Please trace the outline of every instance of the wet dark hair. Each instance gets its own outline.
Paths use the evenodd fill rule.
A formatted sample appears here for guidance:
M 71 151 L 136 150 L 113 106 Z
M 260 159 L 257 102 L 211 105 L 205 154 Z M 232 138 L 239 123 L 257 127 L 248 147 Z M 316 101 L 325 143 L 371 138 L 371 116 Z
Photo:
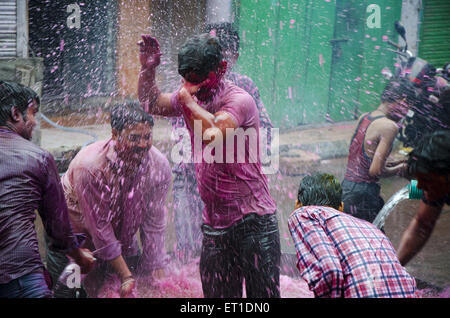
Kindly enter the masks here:
M 216 71 L 222 59 L 222 48 L 217 38 L 205 33 L 206 34 L 197 35 L 190 38 L 183 44 L 178 54 L 178 71 L 181 76 L 192 83 L 197 84 L 206 79 L 211 71 Z M 188 79 L 190 73 L 197 75 L 199 79 L 197 81 Z
M 0 81 L 0 125 L 5 125 L 8 120 L 11 119 L 11 111 L 14 106 L 18 109 L 26 121 L 26 111 L 31 101 L 36 100 L 37 104 L 40 105 L 40 100 L 38 95 L 35 91 L 30 88 L 18 83 L 5 81 Z
M 224 22 L 222 23 L 217 23 L 207 24 L 205 28 L 205 32 L 211 34 L 212 31 L 214 31 L 216 36 L 219 40 L 223 50 L 227 50 L 236 55 L 239 51 L 240 43 L 240 39 L 238 31 L 234 28 L 232 23 L 228 22 Z
M 126 101 L 126 102 L 114 104 L 111 108 L 111 127 L 119 132 L 120 132 L 127 126 L 136 124 L 141 123 L 149 123 L 152 128 L 154 124 L 153 117 L 144 111 L 140 106 L 139 102 L 133 101 Z
M 422 138 L 418 144 L 408 156 L 408 166 L 409 172 L 413 177 L 417 172 L 424 173 L 434 173 L 444 175 L 450 174 L 450 130 L 441 130 L 427 135 Z
M 412 84 L 409 80 L 405 79 L 396 79 L 391 81 L 386 85 L 384 90 L 380 98 L 382 103 L 392 103 L 406 98 L 406 102 L 411 105 L 412 105 L 417 101 L 415 92 L 414 88 Z
M 342 189 L 340 183 L 333 175 L 324 173 L 318 173 L 310 176 L 306 176 L 301 180 L 297 197 L 298 201 L 302 203 L 303 206 L 317 205 L 318 206 L 328 206 L 338 210 L 342 200 Z

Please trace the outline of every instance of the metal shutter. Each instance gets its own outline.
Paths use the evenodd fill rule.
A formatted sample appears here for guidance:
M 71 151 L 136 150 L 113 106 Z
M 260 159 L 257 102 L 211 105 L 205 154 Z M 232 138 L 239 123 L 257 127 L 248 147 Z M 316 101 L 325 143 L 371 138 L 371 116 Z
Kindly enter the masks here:
M 421 40 L 419 46 L 419 56 L 429 62 L 436 67 L 442 67 L 446 62 L 450 62 L 450 0 L 423 0 L 423 16 L 421 28 Z
M 16 4 L 16 0 L 0 0 L 0 57 L 12 57 L 16 56 L 17 52 L 16 46 L 17 36 L 17 25 Z

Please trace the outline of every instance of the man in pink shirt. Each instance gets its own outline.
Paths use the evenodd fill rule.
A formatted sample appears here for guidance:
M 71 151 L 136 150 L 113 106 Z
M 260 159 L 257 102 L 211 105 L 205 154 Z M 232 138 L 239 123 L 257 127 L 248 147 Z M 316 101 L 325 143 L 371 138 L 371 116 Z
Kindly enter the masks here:
M 202 222 L 202 212 L 204 205 L 199 193 L 195 173 L 195 166 L 193 162 L 189 163 L 184 161 L 174 163 L 172 170 L 174 178 L 172 189 L 174 205 L 174 218 L 177 241 L 177 253 L 180 260 L 188 262 L 190 258 L 194 258 L 199 255 L 201 250 L 202 234 L 201 228 Z M 233 67 L 237 62 L 239 55 L 240 36 L 238 32 L 230 22 L 207 24 L 205 27 L 205 33 L 209 33 L 219 39 L 223 52 L 223 57 L 227 62 L 227 71 L 225 75 L 225 79 L 230 81 L 250 94 L 254 100 L 258 110 L 260 122 L 260 127 L 267 137 L 266 150 L 269 155 L 270 152 L 271 128 L 273 128 L 269 115 L 261 99 L 258 88 L 251 78 L 233 71 Z M 185 134 L 180 134 L 180 130 L 186 130 L 186 125 L 183 117 L 172 117 L 171 121 L 173 129 L 173 133 L 180 136 L 176 143 L 181 144 L 185 143 L 184 138 L 191 138 Z M 179 153 L 184 155 L 184 149 L 180 149 Z
M 224 79 L 227 63 L 222 56 L 222 49 L 218 39 L 208 34 L 204 34 L 188 39 L 178 52 L 178 71 L 184 79 L 183 85 L 174 93 L 165 94 L 160 92 L 155 81 L 155 70 L 160 61 L 160 52 L 157 40 L 145 34 L 140 44 L 140 59 L 142 67 L 140 72 L 138 88 L 139 98 L 144 109 L 151 113 L 166 116 L 182 116 L 190 134 L 199 192 L 205 206 L 203 213 L 203 241 L 200 262 L 200 268 L 204 297 L 242 297 L 244 279 L 248 297 L 279 297 L 279 279 L 280 245 L 275 203 L 269 192 L 267 178 L 262 172 L 259 150 L 259 117 L 257 108 L 253 99 L 247 92 Z M 238 136 L 238 128 L 242 134 Z
M 111 112 L 112 139 L 99 141 L 81 150 L 73 160 L 62 179 L 63 186 L 71 220 L 75 232 L 87 234 L 86 247 L 96 250 L 95 254 L 100 264 L 85 278 L 83 286 L 90 297 L 95 297 L 106 276 L 117 275 L 121 282 L 120 297 L 129 297 L 136 296 L 136 285 L 133 272 L 146 279 L 151 279 L 152 271 L 159 276 L 167 263 L 164 241 L 166 218 L 165 202 L 171 179 L 171 173 L 168 161 L 159 150 L 152 146 L 152 134 L 153 118 L 141 110 L 139 103 L 129 103 L 122 105 L 115 105 Z M 57 276 L 67 263 L 59 261 L 58 255 L 50 254 L 48 265 L 50 272 Z M 139 229 L 142 246 L 142 255 L 139 252 L 136 233 Z M 132 257 L 137 260 L 136 264 L 131 264 Z

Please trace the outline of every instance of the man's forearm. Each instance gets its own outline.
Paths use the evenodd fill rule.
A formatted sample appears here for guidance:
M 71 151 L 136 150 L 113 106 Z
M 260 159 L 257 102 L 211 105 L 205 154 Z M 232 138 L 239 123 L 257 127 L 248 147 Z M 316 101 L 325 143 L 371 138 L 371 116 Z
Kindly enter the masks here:
M 431 235 L 437 220 L 440 214 L 441 208 L 437 207 L 433 207 L 421 202 L 418 212 L 403 235 L 398 248 L 398 256 L 402 265 L 406 265 L 423 247 Z
M 192 126 L 190 127 L 194 127 L 194 121 L 199 120 L 202 122 L 202 134 L 207 129 L 215 127 L 214 122 L 215 116 L 200 106 L 194 101 L 192 101 L 186 104 L 182 104 L 182 106 Z
M 406 177 L 407 175 L 407 164 L 405 163 L 401 163 L 394 166 L 390 165 L 386 165 L 383 170 L 380 176 L 381 177 L 388 177 L 398 175 L 396 176 Z
M 145 110 L 150 112 L 155 105 L 158 98 L 161 92 L 158 88 L 156 83 L 155 76 L 156 70 L 141 69 L 139 73 L 138 88 L 138 93 L 139 101 L 147 108 L 149 108 Z
M 131 272 L 128 267 L 122 255 L 121 255 L 116 258 L 112 260 L 109 261 L 109 262 L 115 271 L 119 276 L 121 280 L 130 276 L 132 276 Z
M 398 249 L 398 256 L 400 263 L 404 266 L 421 250 L 427 241 L 432 231 L 428 229 L 423 229 L 418 221 L 414 219 L 406 231 L 403 235 Z

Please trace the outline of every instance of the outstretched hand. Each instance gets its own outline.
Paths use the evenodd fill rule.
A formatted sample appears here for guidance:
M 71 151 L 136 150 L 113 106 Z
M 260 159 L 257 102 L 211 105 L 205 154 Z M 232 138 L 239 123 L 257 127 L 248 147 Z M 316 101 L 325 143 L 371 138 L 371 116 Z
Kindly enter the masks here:
M 142 35 L 142 40 L 137 43 L 140 47 L 139 54 L 140 61 L 142 68 L 147 69 L 155 69 L 160 63 L 160 59 L 161 55 L 159 43 L 158 43 L 157 39 L 147 34 Z

